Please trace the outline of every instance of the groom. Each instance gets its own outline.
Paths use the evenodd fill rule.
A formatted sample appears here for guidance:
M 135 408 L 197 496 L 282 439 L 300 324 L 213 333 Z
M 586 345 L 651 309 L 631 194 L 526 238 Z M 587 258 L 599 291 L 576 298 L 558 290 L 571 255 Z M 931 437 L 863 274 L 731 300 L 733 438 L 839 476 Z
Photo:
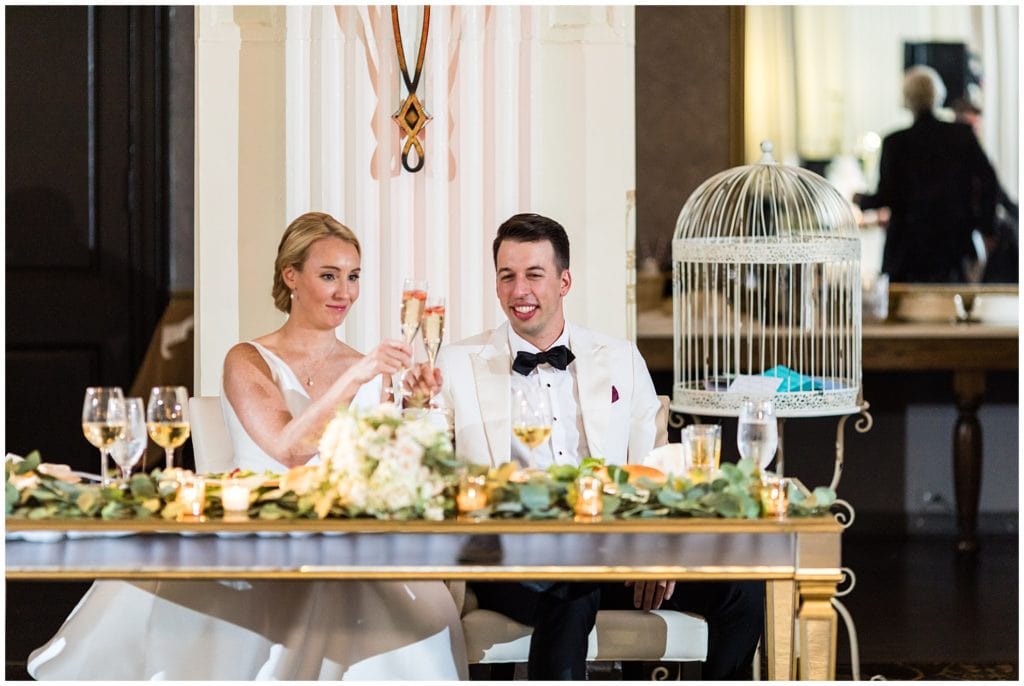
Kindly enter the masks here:
M 493 243 L 497 296 L 508 321 L 497 328 L 443 348 L 436 362 L 443 379 L 442 396 L 454 414 L 456 454 L 461 460 L 495 466 L 510 461 L 542 468 L 555 464 L 576 464 L 586 456 L 602 457 L 609 463 L 638 462 L 654 447 L 658 402 L 647 366 L 633 343 L 579 327 L 564 319 L 563 300 L 571 288 L 568 236 L 559 222 L 536 214 L 517 214 L 502 224 Z M 599 609 L 672 609 L 703 614 L 709 625 L 709 654 L 702 673 L 706 679 L 750 679 L 752 659 L 763 624 L 764 588 L 762 583 L 676 583 L 668 580 L 619 583 L 561 583 L 549 584 L 473 583 L 480 607 L 497 611 L 533 628 L 528 665 L 529 680 L 584 680 L 587 639 Z M 549 402 L 552 418 L 551 439 L 531 452 L 511 436 L 511 401 L 514 390 L 527 387 L 538 388 Z

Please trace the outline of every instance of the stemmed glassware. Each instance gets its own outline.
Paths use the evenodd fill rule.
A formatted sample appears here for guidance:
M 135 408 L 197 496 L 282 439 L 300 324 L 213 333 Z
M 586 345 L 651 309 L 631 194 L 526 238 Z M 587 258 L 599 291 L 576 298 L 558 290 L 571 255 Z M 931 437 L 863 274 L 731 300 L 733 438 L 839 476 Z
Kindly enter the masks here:
M 535 449 L 548 440 L 551 434 L 552 424 L 551 414 L 547 403 L 540 388 L 525 385 L 514 389 L 512 403 L 512 433 L 529 451 L 531 468 L 536 468 Z
M 428 283 L 422 280 L 406 279 L 403 284 L 402 299 L 400 318 L 402 336 L 407 344 L 411 345 L 420 329 L 424 315 L 428 287 Z M 395 404 L 400 405 L 405 393 L 403 387 L 404 374 L 406 370 L 402 369 L 392 376 L 392 390 Z
M 764 397 L 764 399 L 744 400 L 739 418 L 737 436 L 737 445 L 740 455 L 744 458 L 751 458 L 760 469 L 765 469 L 774 457 L 778 444 L 778 429 L 772 401 Z M 777 471 L 781 474 L 781 464 Z
M 145 451 L 147 439 L 146 413 L 142 398 L 128 398 L 124 399 L 126 420 L 124 434 L 110 446 L 110 454 L 114 461 L 120 469 L 122 482 L 127 485 L 132 470 Z
M 85 438 L 94 446 L 100 450 L 101 460 L 100 469 L 101 483 L 105 486 L 110 483 L 108 472 L 108 452 L 111 446 L 124 435 L 126 425 L 124 396 L 121 387 L 90 387 L 86 389 L 82 413 L 82 427 Z
M 166 455 L 166 470 L 173 468 L 174 449 L 182 445 L 190 434 L 190 427 L 188 409 L 188 392 L 184 386 L 162 386 L 151 388 L 146 417 L 149 436 L 158 445 L 164 448 Z

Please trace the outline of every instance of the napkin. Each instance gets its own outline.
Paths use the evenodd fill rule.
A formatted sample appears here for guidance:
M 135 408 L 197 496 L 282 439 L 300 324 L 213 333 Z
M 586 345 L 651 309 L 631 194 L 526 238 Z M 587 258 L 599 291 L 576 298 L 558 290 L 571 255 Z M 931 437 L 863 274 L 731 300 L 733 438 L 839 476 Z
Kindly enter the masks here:
M 686 473 L 686 462 L 683 443 L 669 443 L 653 450 L 644 457 L 641 464 L 655 468 L 666 474 L 670 473 L 680 475 Z

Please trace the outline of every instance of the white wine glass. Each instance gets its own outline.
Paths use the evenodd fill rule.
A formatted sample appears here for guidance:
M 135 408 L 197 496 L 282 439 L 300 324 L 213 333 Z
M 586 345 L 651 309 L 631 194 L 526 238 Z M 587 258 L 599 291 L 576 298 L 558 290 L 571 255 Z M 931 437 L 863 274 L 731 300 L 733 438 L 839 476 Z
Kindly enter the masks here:
M 85 394 L 82 413 L 82 427 L 85 438 L 100 451 L 100 469 L 101 483 L 105 486 L 110 484 L 108 473 L 108 450 L 125 433 L 125 406 L 123 392 L 120 387 L 88 387 Z
M 166 458 L 166 469 L 170 470 L 173 466 L 175 448 L 181 446 L 190 435 L 190 427 L 188 411 L 188 392 L 184 386 L 160 386 L 152 388 L 149 398 L 146 417 L 149 436 L 154 442 L 165 450 Z
M 513 393 L 512 422 L 512 431 L 517 440 L 529 450 L 530 468 L 536 468 L 535 450 L 550 438 L 552 426 L 551 414 L 547 403 L 543 396 L 541 389 L 526 386 L 515 389 Z
M 753 459 L 756 466 L 763 470 L 770 464 L 775 455 L 778 444 L 778 428 L 772 401 L 766 398 L 744 400 L 738 421 L 737 446 L 741 457 Z
M 422 324 L 427 296 L 428 282 L 423 280 L 405 279 L 403 283 L 400 317 L 401 333 L 406 344 L 411 346 Z M 400 405 L 405 394 L 403 387 L 405 368 L 401 370 L 392 376 L 392 391 L 395 404 Z
M 122 482 L 127 486 L 133 468 L 139 461 L 145 451 L 147 440 L 147 433 L 146 412 L 142 398 L 126 398 L 124 402 L 126 420 L 124 434 L 110 446 L 110 455 L 119 468 Z
M 446 312 L 446 302 L 444 297 L 438 296 L 429 296 L 426 303 L 421 329 L 422 337 L 427 356 L 430 373 L 432 375 L 438 353 L 444 336 Z

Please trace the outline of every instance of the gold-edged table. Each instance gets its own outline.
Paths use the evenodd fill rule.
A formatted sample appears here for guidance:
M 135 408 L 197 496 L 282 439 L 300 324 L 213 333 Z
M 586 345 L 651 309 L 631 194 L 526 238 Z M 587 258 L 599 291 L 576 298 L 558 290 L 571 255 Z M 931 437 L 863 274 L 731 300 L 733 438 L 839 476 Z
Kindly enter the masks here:
M 874 372 L 926 372 L 943 371 L 951 373 L 954 398 L 958 414 L 952 433 L 953 469 L 958 531 L 957 549 L 965 554 L 977 551 L 977 530 L 982 466 L 982 429 L 977 413 L 985 394 L 987 373 L 1018 370 L 1018 326 L 977 323 L 884 321 L 864 324 L 862 328 L 862 370 Z M 674 371 L 672 315 L 656 310 L 638 314 L 638 347 L 651 371 Z M 963 291 L 962 287 L 946 287 L 945 292 Z M 928 291 L 944 291 L 940 286 L 929 285 Z M 993 288 L 991 292 L 1003 292 L 1006 288 Z
M 841 525 L 829 516 L 776 521 L 705 518 L 594 521 L 510 520 L 385 521 L 364 520 L 205 522 L 54 520 L 6 519 L 7 533 L 28 532 L 59 539 L 48 543 L 10 538 L 5 542 L 7 580 L 178 579 L 393 579 L 496 580 L 550 579 L 604 581 L 638 579 L 719 580 L 765 580 L 767 589 L 765 646 L 770 679 L 835 679 L 837 616 L 831 602 L 841 578 Z

